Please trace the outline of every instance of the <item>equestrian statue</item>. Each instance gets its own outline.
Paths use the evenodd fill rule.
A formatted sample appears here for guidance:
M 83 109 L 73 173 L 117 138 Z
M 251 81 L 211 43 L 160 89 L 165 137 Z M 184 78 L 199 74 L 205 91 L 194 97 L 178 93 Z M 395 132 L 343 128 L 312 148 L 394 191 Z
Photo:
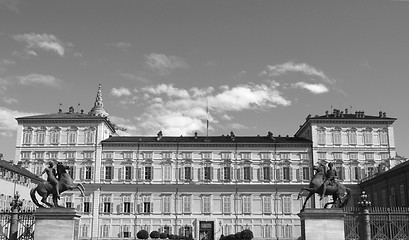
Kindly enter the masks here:
M 304 190 L 309 191 L 309 193 L 304 202 L 301 212 L 303 212 L 305 208 L 307 201 L 316 193 L 322 197 L 320 199 L 321 201 L 323 196 L 330 195 L 332 196 L 333 201 L 325 204 L 324 207 L 325 209 L 330 203 L 335 207 L 341 208 L 347 205 L 348 201 L 351 196 L 351 189 L 346 187 L 341 183 L 335 180 L 336 175 L 337 176 L 336 172 L 333 168 L 332 162 L 328 164 L 329 169 L 326 171 L 325 165 L 321 164 L 313 168 L 316 172 L 312 178 L 310 182 L 309 187 L 303 187 L 300 191 L 298 195 L 298 199 L 300 198 L 302 193 Z
M 72 190 L 77 189 L 81 192 L 81 196 L 84 196 L 84 192 L 85 190 L 84 186 L 80 183 L 77 184 L 73 183 L 73 180 L 67 170 L 69 167 L 64 165 L 59 161 L 56 166 L 57 170 L 55 170 L 53 162 L 49 162 L 47 166 L 41 174 L 47 173 L 47 179 L 41 182 L 34 188 L 30 190 L 30 195 L 32 200 L 38 207 L 43 208 L 44 206 L 37 201 L 35 193 L 39 194 L 42 197 L 41 202 L 50 207 L 63 207 L 57 204 L 60 198 L 60 194 L 68 190 Z M 46 202 L 49 195 L 52 195 L 53 203 Z

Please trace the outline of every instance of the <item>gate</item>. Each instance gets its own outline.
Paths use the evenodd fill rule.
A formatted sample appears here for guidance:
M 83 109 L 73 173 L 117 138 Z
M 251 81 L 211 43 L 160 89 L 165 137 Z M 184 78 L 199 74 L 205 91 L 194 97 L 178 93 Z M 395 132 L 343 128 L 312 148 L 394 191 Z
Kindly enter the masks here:
M 17 230 L 18 228 L 17 240 L 33 240 L 34 238 L 34 227 L 35 219 L 33 213 L 34 212 L 19 212 L 18 215 L 18 223 Z M 9 240 L 10 236 L 9 236 L 11 221 L 12 212 L 0 212 L 0 240 Z
M 405 207 L 368 207 L 369 212 L 370 234 L 372 240 L 400 240 L 409 239 L 409 208 Z M 344 222 L 345 236 L 345 240 L 358 240 L 360 235 L 362 236 L 364 230 L 363 221 L 364 215 L 359 207 L 354 208 L 344 208 L 345 216 Z

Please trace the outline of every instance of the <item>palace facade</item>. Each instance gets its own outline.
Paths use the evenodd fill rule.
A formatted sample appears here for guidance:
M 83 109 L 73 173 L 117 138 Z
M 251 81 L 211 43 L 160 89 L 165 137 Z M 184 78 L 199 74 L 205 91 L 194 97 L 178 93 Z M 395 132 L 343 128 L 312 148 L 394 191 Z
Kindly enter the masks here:
M 200 239 L 218 239 L 222 235 L 232 234 L 245 229 L 252 229 L 255 239 L 296 239 L 302 234 L 298 214 L 305 198 L 298 199 L 298 193 L 302 186 L 307 186 L 312 175 L 312 164 L 333 162 L 339 173 L 339 179 L 353 189 L 354 194 L 359 194 L 358 182 L 362 177 L 392 166 L 395 153 L 393 137 L 393 123 L 396 119 L 387 117 L 383 113 L 378 116 L 367 116 L 362 113 L 350 114 L 337 111 L 321 116 L 309 117 L 293 137 L 276 136 L 269 132 L 261 136 L 236 136 L 232 131 L 229 135 L 215 136 L 167 136 L 160 132 L 155 136 L 119 136 L 116 132 L 116 126 L 109 121 L 108 113 L 104 110 L 100 87 L 94 106 L 89 113 L 77 112 L 71 107 L 68 112 L 62 112 L 17 118 L 19 128 L 17 138 L 15 161 L 36 174 L 41 173 L 47 161 L 60 161 L 70 166 L 70 172 L 75 181 L 85 184 L 86 196 L 81 197 L 78 192 L 63 193 L 62 202 L 68 207 L 74 207 L 81 213 L 79 239 L 134 239 L 138 230 L 157 231 Z M 312 199 L 307 206 L 323 204 Z

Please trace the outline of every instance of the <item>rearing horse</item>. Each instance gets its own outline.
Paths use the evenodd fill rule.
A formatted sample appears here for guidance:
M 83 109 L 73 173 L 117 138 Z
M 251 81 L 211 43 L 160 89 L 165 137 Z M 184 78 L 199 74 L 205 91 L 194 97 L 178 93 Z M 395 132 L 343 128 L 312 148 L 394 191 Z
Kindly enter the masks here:
M 44 182 L 39 183 L 36 187 L 30 190 L 30 195 L 33 202 L 39 207 L 45 207 L 40 204 L 36 198 L 35 194 L 36 192 L 42 197 L 41 202 L 45 204 L 49 207 L 53 207 L 58 207 L 58 197 L 56 193 L 56 189 L 54 188 L 52 184 L 46 181 L 42 181 Z M 61 164 L 63 163 L 58 162 L 57 167 L 58 184 L 59 188 L 59 193 L 61 193 L 68 190 L 72 190 L 77 189 L 81 192 L 81 196 L 83 196 L 85 190 L 84 186 L 80 183 L 74 185 L 73 180 L 66 170 L 70 168 Z M 53 204 L 47 202 L 47 197 L 52 194 L 53 196 Z
M 332 195 L 333 202 L 329 202 L 325 204 L 324 209 L 330 204 L 336 204 L 337 207 L 341 208 L 347 205 L 349 199 L 351 195 L 351 189 L 346 187 L 341 182 L 337 182 L 333 185 L 326 186 L 326 190 L 324 195 Z M 314 170 L 317 170 L 310 182 L 309 187 L 303 187 L 300 191 L 298 195 L 298 199 L 300 198 L 303 191 L 305 190 L 310 191 L 304 202 L 301 212 L 305 210 L 306 202 L 316 193 L 322 196 L 323 186 L 324 180 L 325 170 L 323 166 L 319 165 L 320 166 L 314 166 Z

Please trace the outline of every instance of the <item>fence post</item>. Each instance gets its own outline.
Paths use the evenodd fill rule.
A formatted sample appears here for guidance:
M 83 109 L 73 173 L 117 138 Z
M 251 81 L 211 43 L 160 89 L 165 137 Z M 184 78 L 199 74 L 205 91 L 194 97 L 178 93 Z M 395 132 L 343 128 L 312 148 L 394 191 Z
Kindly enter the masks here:
M 358 206 L 360 207 L 361 213 L 361 220 L 362 226 L 360 230 L 360 239 L 363 240 L 371 240 L 371 235 L 370 220 L 369 209 L 367 209 L 371 206 L 371 202 L 366 200 L 368 199 L 368 197 L 365 191 L 362 191 L 362 193 L 360 197 L 361 201 L 358 202 Z
M 18 236 L 18 214 L 22 205 L 22 201 L 20 200 L 19 199 L 20 196 L 18 192 L 16 192 L 14 196 L 14 198 L 10 204 L 11 208 L 11 212 L 10 231 L 9 240 L 17 240 Z

